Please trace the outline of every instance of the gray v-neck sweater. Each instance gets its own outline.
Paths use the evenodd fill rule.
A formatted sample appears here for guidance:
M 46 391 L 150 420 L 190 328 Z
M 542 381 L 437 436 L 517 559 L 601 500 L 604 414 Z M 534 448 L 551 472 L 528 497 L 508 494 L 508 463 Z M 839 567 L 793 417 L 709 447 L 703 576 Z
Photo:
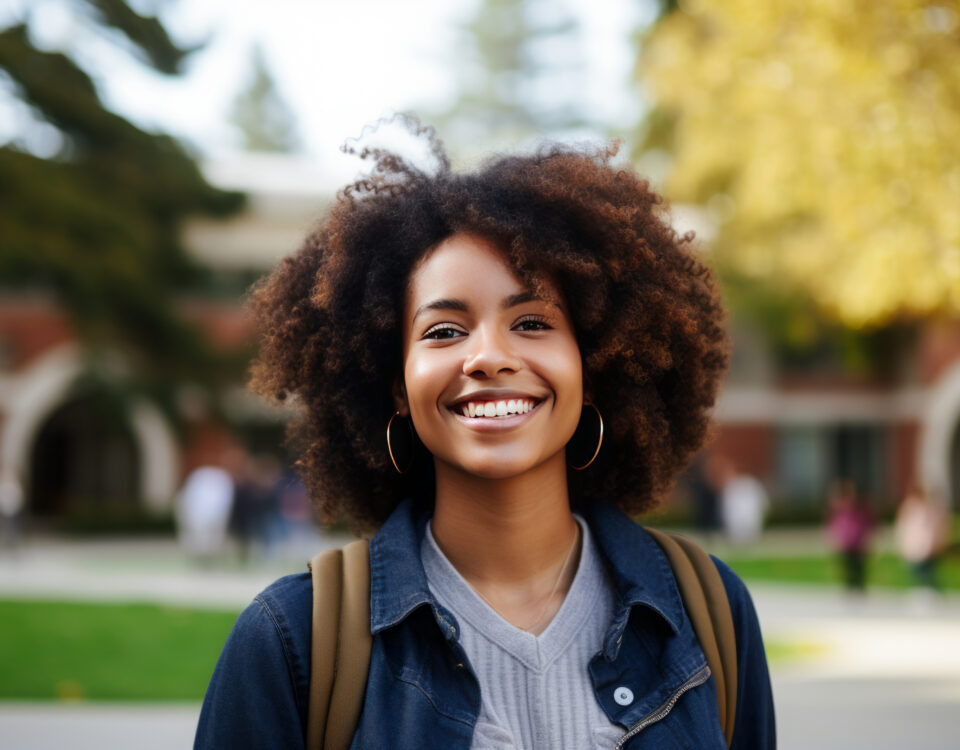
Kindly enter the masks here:
M 601 650 L 604 635 L 614 616 L 614 592 L 586 523 L 577 516 L 582 532 L 582 549 L 577 572 L 561 608 L 545 630 L 537 637 L 508 623 L 475 592 L 439 549 L 428 523 L 420 553 L 431 593 L 458 618 L 461 642 L 480 684 L 482 704 L 472 743 L 472 750 L 519 750 L 612 747 L 625 731 L 609 721 L 596 699 L 588 671 L 589 660 Z

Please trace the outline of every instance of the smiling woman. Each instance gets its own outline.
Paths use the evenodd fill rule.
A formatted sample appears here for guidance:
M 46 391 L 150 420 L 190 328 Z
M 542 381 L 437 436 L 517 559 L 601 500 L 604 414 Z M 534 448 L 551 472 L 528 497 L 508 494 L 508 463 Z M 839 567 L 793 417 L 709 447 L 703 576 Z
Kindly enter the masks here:
M 394 154 L 372 149 L 373 175 L 344 189 L 326 221 L 253 293 L 252 306 L 264 333 L 252 383 L 258 391 L 301 406 L 299 468 L 325 518 L 350 517 L 358 528 L 378 529 L 369 546 L 371 660 L 353 748 L 724 747 L 717 688 L 664 553 L 651 536 L 624 515 L 654 506 L 702 441 L 728 355 L 714 278 L 668 224 L 658 196 L 635 173 L 611 165 L 615 149 L 593 152 L 551 145 L 530 156 L 497 156 L 474 173 L 454 174 L 431 130 L 420 128 L 441 168 L 426 174 Z M 305 747 L 310 676 L 311 583 L 308 574 L 283 578 L 264 591 L 241 616 L 228 640 L 204 702 L 197 737 L 198 747 Z M 717 560 L 735 628 L 738 681 L 731 748 L 773 748 L 772 700 L 756 617 L 742 582 Z
M 397 411 L 412 418 L 418 436 L 434 460 L 437 490 L 448 485 L 451 472 L 486 478 L 504 478 L 530 472 L 551 472 L 564 471 L 564 449 L 576 427 L 583 401 L 580 354 L 570 319 L 559 303 L 559 291 L 545 282 L 546 299 L 529 293 L 494 243 L 472 234 L 456 233 L 439 244 L 419 262 L 410 277 L 403 328 L 403 374 Z

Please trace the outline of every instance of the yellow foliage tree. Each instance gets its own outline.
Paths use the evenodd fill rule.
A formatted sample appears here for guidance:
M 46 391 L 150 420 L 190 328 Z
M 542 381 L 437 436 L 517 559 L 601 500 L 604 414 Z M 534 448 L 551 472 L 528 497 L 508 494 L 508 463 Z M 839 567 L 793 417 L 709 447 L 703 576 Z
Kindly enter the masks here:
M 711 247 L 721 272 L 802 290 L 835 320 L 850 328 L 871 328 L 899 321 L 960 312 L 960 35 L 957 0 L 938 5 L 918 0 L 688 0 L 660 20 L 643 39 L 637 74 L 649 92 L 656 114 L 647 145 L 663 145 L 673 156 L 665 187 L 672 200 L 701 203 L 711 212 L 719 228 Z

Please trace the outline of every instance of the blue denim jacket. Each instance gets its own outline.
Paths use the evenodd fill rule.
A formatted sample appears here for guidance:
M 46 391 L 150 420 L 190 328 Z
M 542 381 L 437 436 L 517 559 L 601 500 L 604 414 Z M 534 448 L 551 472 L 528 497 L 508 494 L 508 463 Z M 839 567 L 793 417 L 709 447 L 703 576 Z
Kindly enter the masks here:
M 582 511 L 608 565 L 617 596 L 616 613 L 601 648 L 588 665 L 594 688 L 594 696 L 611 721 L 625 728 L 621 748 L 719 749 L 726 747 L 719 723 L 714 682 L 685 611 L 667 559 L 651 536 L 619 511 L 606 505 Z M 420 543 L 427 519 L 412 502 L 399 506 L 371 542 L 371 629 L 374 635 L 365 701 L 352 749 L 421 748 L 469 749 L 480 706 L 479 684 L 459 643 L 457 619 L 432 598 L 419 557 Z M 301 748 L 305 747 L 310 661 L 312 591 L 309 573 L 283 577 L 259 594 L 238 619 L 220 656 L 203 704 L 194 748 Z M 763 750 L 775 747 L 774 712 L 768 672 L 757 618 L 746 587 L 724 563 L 717 563 L 730 600 L 737 637 L 739 674 L 734 749 Z M 614 691 L 627 686 L 633 698 L 623 706 L 625 691 L 615 700 Z

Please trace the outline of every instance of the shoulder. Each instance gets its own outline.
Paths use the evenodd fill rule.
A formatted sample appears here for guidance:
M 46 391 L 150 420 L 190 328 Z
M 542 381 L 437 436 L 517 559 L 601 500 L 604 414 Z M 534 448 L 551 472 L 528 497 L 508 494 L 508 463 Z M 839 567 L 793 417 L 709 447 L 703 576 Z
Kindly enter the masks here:
M 312 617 L 312 584 L 310 575 L 306 573 L 282 577 L 259 593 L 237 619 L 220 655 L 205 697 L 198 725 L 195 747 L 302 747 L 305 732 L 309 685 L 310 652 Z
M 258 594 L 250 604 L 239 616 L 225 644 L 220 660 L 224 669 L 250 674 L 273 675 L 272 679 L 288 683 L 298 704 L 305 701 L 309 680 L 312 615 L 312 584 L 309 572 L 281 577 Z
M 732 606 L 734 606 L 735 601 L 739 604 L 752 603 L 748 589 L 742 579 L 721 559 L 711 554 L 710 556 L 716 566 L 723 582 L 727 595 L 730 600 Z
M 309 657 L 312 620 L 312 582 L 309 572 L 282 577 L 261 591 L 239 616 L 228 638 L 221 659 L 242 660 L 249 663 L 258 660 L 281 660 L 296 688 L 309 680 Z M 279 668 L 281 664 L 276 662 L 275 667 Z
M 308 635 L 312 613 L 312 580 L 309 572 L 288 575 L 279 578 L 259 593 L 248 608 L 260 607 L 274 619 L 291 622 L 295 627 L 299 623 Z
M 711 555 L 724 585 L 737 633 L 738 641 L 747 637 L 760 639 L 760 631 L 758 618 L 752 598 L 747 587 L 740 577 L 724 562 L 715 556 Z
M 711 555 L 721 577 L 729 602 L 734 625 L 737 651 L 737 700 L 735 730 L 731 748 L 738 750 L 756 750 L 776 747 L 776 738 L 773 699 L 766 657 L 758 617 L 751 597 L 745 584 L 727 564 Z

